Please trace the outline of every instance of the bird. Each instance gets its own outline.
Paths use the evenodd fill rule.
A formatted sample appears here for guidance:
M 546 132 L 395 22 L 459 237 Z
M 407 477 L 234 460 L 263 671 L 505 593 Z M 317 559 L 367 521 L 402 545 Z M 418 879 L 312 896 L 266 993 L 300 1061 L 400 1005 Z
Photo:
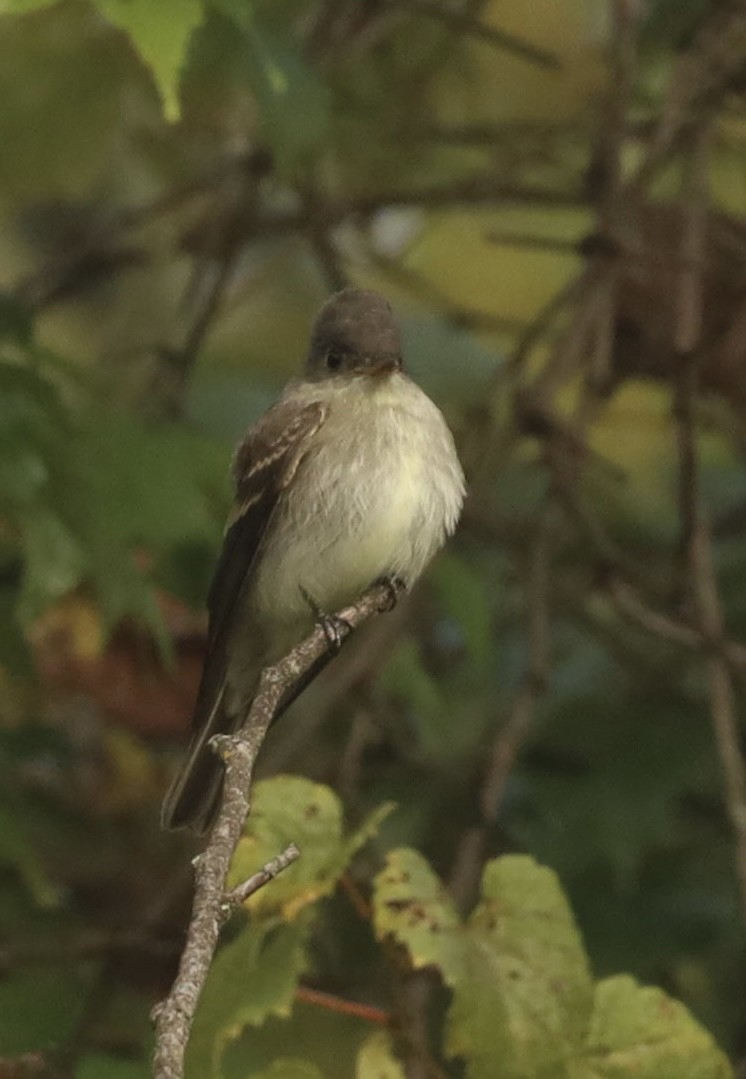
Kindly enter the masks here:
M 390 303 L 376 291 L 348 287 L 328 298 L 313 323 L 302 376 L 289 382 L 276 402 L 250 427 L 234 453 L 232 464 L 235 497 L 208 595 L 208 627 L 206 656 L 194 711 L 191 743 L 163 803 L 162 822 L 166 828 L 188 827 L 201 834 L 210 828 L 220 804 L 223 766 L 208 744 L 213 735 L 235 732 L 246 718 L 262 669 L 283 657 L 310 632 L 320 611 L 333 612 L 355 601 L 370 584 L 384 579 L 409 589 L 457 525 L 465 495 L 465 481 L 452 434 L 439 408 L 404 371 L 399 326 Z

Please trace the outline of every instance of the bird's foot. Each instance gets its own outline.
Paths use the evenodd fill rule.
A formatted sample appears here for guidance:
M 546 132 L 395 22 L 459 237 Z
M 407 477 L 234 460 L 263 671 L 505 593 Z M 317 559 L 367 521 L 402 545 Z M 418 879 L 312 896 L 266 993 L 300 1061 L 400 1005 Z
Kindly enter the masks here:
M 330 651 L 335 654 L 339 652 L 346 637 L 351 632 L 352 627 L 346 620 L 335 614 L 329 614 L 325 612 L 314 598 L 303 586 L 299 586 L 301 594 L 312 612 L 316 623 L 323 630 Z
M 393 574 L 389 574 L 378 579 L 373 583 L 385 585 L 387 590 L 387 599 L 384 605 L 379 609 L 382 611 L 389 611 L 394 609 L 403 593 L 406 591 L 406 583 L 399 577 Z

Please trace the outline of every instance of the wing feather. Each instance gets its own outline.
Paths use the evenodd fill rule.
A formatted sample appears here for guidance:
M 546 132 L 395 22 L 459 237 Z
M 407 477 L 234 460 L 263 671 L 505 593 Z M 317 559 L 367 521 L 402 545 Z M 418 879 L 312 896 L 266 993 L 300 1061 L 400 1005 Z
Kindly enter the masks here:
M 215 799 L 223 768 L 206 745 L 211 737 L 230 728 L 232 718 L 226 714 L 223 699 L 230 641 L 237 620 L 246 608 L 246 599 L 253 569 L 283 494 L 308 450 L 309 441 L 324 422 L 326 411 L 323 405 L 315 402 L 299 408 L 295 403 L 279 401 L 250 429 L 234 455 L 233 472 L 236 488 L 235 507 L 228 520 L 221 551 L 208 594 L 209 625 L 206 657 L 194 712 L 192 740 L 184 763 L 165 799 L 162 817 L 167 828 L 206 818 Z

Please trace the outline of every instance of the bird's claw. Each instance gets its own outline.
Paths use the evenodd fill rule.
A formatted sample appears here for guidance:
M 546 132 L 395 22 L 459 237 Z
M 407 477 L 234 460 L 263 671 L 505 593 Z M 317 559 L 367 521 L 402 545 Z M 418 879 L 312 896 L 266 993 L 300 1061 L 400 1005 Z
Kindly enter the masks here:
M 317 602 L 303 586 L 299 586 L 302 595 L 312 612 L 316 623 L 323 631 L 330 651 L 336 654 L 341 648 L 346 636 L 352 631 L 352 626 L 343 618 L 338 615 L 326 613 Z
M 385 586 L 387 590 L 387 602 L 379 609 L 383 612 L 393 610 L 396 606 L 401 596 L 406 590 L 406 584 L 402 579 L 393 574 L 380 577 L 375 583 L 380 584 Z

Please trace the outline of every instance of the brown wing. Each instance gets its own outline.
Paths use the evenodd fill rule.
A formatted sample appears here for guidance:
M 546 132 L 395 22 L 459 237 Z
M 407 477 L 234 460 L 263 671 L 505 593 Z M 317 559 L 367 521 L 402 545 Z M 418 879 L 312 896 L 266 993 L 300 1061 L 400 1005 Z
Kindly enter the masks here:
M 193 734 L 185 763 L 175 779 L 164 801 L 162 820 L 166 827 L 177 827 L 205 817 L 205 803 L 214 801 L 216 782 L 222 773 L 222 767 L 207 746 L 209 738 L 231 728 L 231 717 L 226 715 L 222 702 L 228 658 L 228 645 L 237 618 L 245 607 L 246 594 L 252 571 L 276 508 L 308 448 L 308 442 L 324 421 L 326 409 L 315 402 L 300 408 L 291 402 L 278 402 L 250 429 L 234 456 L 233 471 L 236 487 L 236 503 L 227 525 L 222 548 L 208 594 L 209 622 L 207 652 L 193 718 Z

